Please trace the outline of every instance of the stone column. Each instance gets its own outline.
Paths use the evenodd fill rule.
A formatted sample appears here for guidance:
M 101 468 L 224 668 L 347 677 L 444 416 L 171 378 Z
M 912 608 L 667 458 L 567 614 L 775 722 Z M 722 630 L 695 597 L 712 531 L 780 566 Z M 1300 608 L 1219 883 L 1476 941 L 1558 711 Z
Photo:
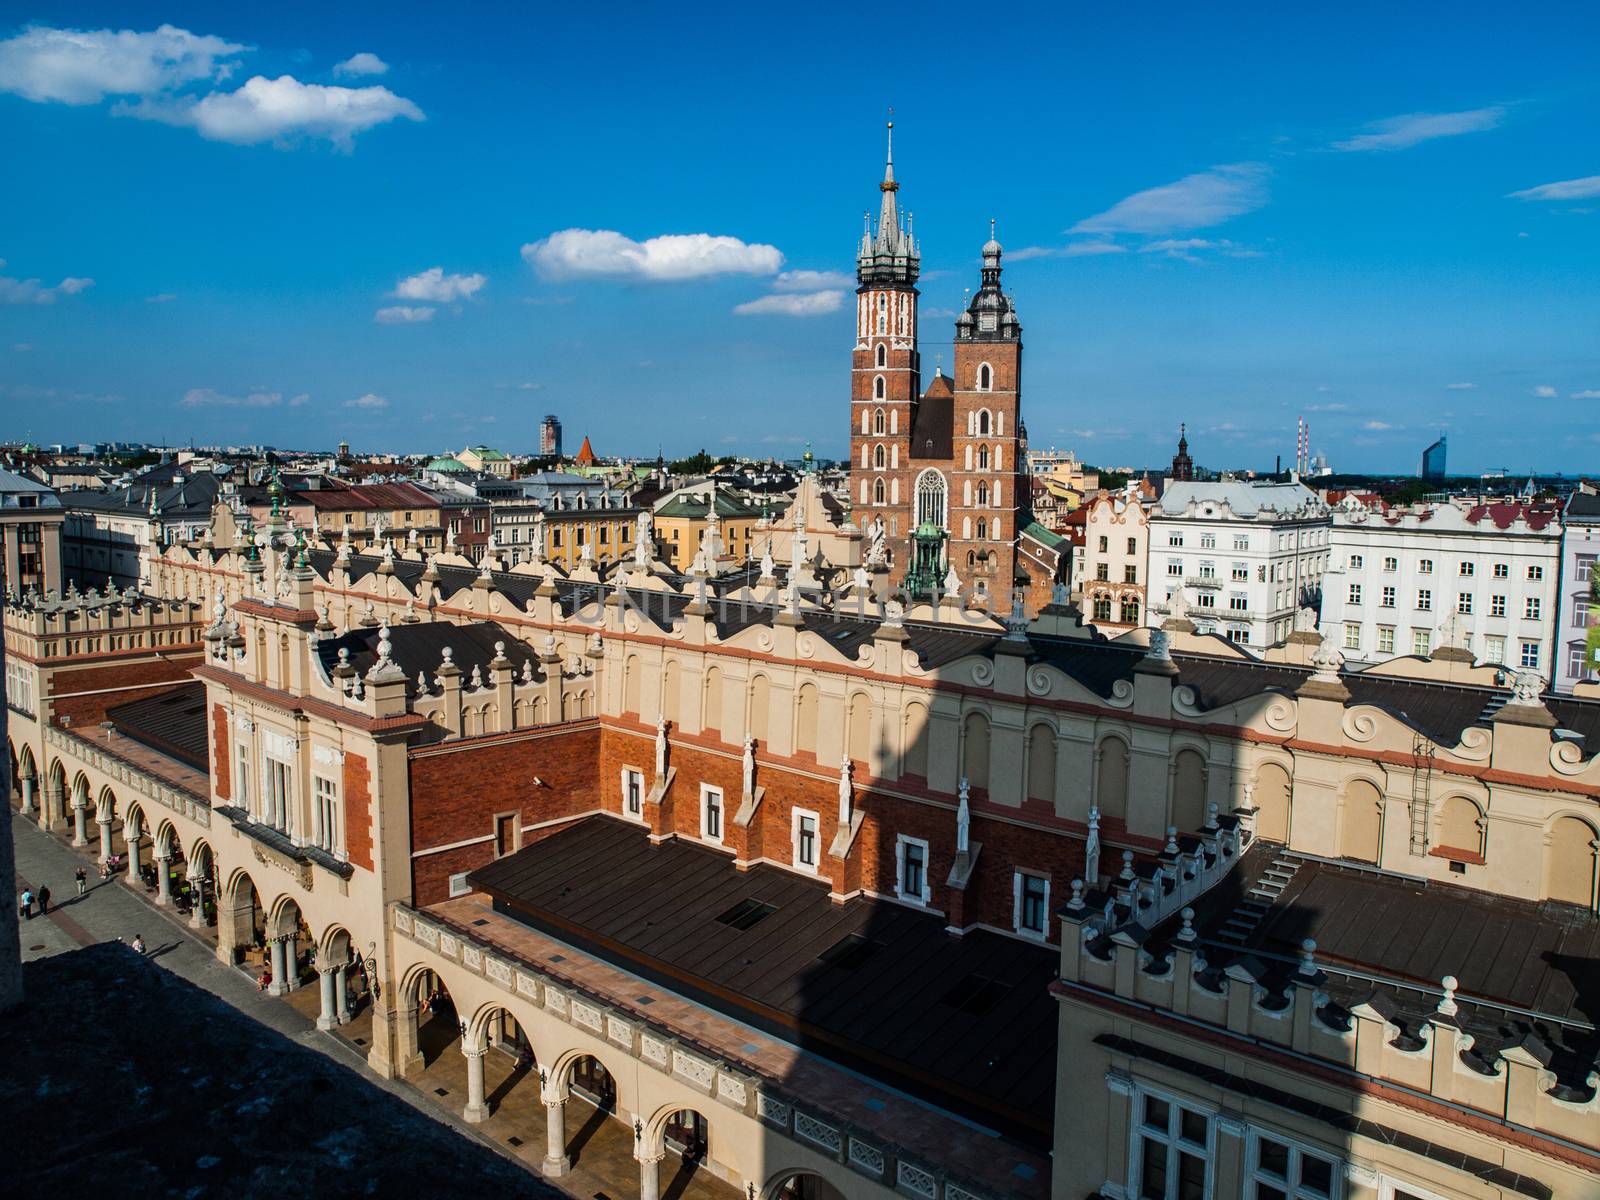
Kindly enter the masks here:
M 658 1154 L 652 1157 L 641 1156 L 639 1160 L 640 1172 L 640 1200 L 660 1200 L 660 1178 L 659 1165 L 663 1156 Z
M 284 995 L 290 990 L 287 980 L 288 969 L 286 964 L 288 937 L 277 936 L 270 939 L 271 983 L 268 990 L 271 995 L 278 996 Z
M 300 985 L 298 966 L 298 940 L 296 934 L 290 934 L 285 936 L 285 953 L 286 971 L 285 992 L 297 990 Z
M 348 978 L 349 964 L 344 964 L 335 969 L 335 1014 L 338 1024 L 345 1024 L 352 1020 L 352 1014 L 350 1010 L 348 991 Z
M 156 904 L 167 907 L 172 901 L 170 878 L 171 857 L 166 856 L 156 856 L 155 861 L 157 880 Z
M 390 1024 L 393 1049 L 393 1057 L 390 1066 L 393 1077 L 406 1077 L 423 1068 L 426 1063 L 420 1051 L 418 1035 L 418 1013 L 416 1001 L 413 997 L 398 1004 L 394 1009 L 384 1012 L 376 1004 L 374 1008 L 374 1051 L 378 1046 L 378 1024 L 384 1023 Z
M 566 1144 L 564 1114 L 565 1098 L 544 1100 L 547 1111 L 547 1153 L 542 1165 L 543 1175 L 554 1177 L 563 1175 L 570 1169 L 571 1161 L 565 1150 Z
M 463 1120 L 469 1123 L 481 1123 L 489 1117 L 489 1111 L 485 1098 L 484 1060 L 486 1053 L 486 1048 L 473 1048 L 463 1045 L 462 1052 L 467 1061 L 468 1101 L 462 1113 Z
M 141 883 L 139 876 L 140 866 L 140 852 L 139 837 L 136 831 L 130 835 L 128 827 L 125 823 L 125 839 L 127 847 L 127 867 L 125 881 L 129 886 L 139 887 Z
M 36 782 L 33 777 L 25 777 L 20 780 L 21 794 L 21 814 L 25 816 L 33 814 L 35 810 L 34 799 Z
M 321 969 L 319 973 L 321 996 L 321 1011 L 317 1021 L 318 1030 L 331 1030 L 339 1024 L 338 969 Z
M 114 854 L 112 836 L 113 838 L 113 822 L 109 820 L 99 820 L 100 849 L 99 858 L 102 863 L 108 862 Z
M 53 784 L 46 784 L 43 803 L 39 806 L 38 817 L 38 825 L 40 829 L 47 832 L 51 830 L 55 813 L 59 811 L 65 797 L 64 789 L 60 788 Z
M 86 803 L 75 802 L 73 808 L 74 818 L 73 835 L 71 844 L 75 847 L 82 847 L 88 845 L 87 832 Z

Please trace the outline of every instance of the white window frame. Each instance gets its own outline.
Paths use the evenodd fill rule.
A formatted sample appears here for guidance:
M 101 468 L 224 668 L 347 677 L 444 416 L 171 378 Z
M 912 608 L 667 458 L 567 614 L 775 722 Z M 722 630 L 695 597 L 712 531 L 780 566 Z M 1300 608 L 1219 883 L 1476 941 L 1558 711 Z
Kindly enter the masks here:
M 1448 1200 L 1445 1196 L 1428 1188 L 1383 1174 L 1378 1179 L 1378 1200 L 1397 1200 L 1397 1188 L 1418 1200 Z
M 1277 1130 L 1261 1131 L 1251 1126 L 1247 1132 L 1245 1151 L 1245 1177 L 1243 1195 L 1254 1196 L 1258 1186 L 1266 1186 L 1283 1193 L 1287 1200 L 1343 1200 L 1346 1161 L 1336 1155 L 1292 1137 L 1282 1135 Z M 1262 1139 L 1270 1140 L 1289 1149 L 1289 1171 L 1291 1179 L 1297 1176 L 1299 1160 L 1306 1155 L 1331 1162 L 1329 1191 L 1325 1195 L 1301 1189 L 1297 1184 L 1261 1175 L 1260 1158 L 1260 1143 Z
M 821 829 L 819 814 L 815 811 L 798 808 L 792 809 L 791 820 L 791 863 L 795 869 L 814 875 L 819 873 Z M 802 821 L 807 818 L 811 820 L 814 830 L 812 851 L 814 856 L 813 862 L 808 863 L 803 860 L 800 853 L 800 833 Z
M 1168 1176 L 1170 1185 L 1169 1195 L 1176 1196 L 1176 1172 L 1172 1160 L 1174 1148 L 1183 1148 L 1205 1161 L 1204 1197 L 1211 1200 L 1214 1193 L 1218 1135 L 1217 1110 L 1214 1106 L 1195 1102 L 1140 1082 L 1135 1084 L 1129 1097 L 1127 1186 L 1125 1194 L 1130 1197 L 1140 1196 L 1143 1189 L 1142 1170 L 1143 1164 L 1142 1139 L 1150 1130 L 1143 1122 L 1144 1100 L 1149 1097 L 1167 1104 L 1170 1110 L 1167 1129 L 1154 1137 L 1168 1147 L 1169 1157 Z M 1184 1140 L 1179 1133 L 1174 1133 L 1174 1124 L 1181 1131 L 1181 1119 L 1177 1113 L 1183 1108 L 1205 1118 L 1207 1127 L 1207 1139 L 1204 1146 Z
M 643 822 L 645 818 L 643 807 L 645 793 L 643 772 L 636 768 L 624 766 L 620 772 L 621 802 L 622 814 L 629 819 Z M 630 784 L 636 784 L 639 801 L 637 810 L 630 808 L 630 797 L 633 793 Z
M 448 885 L 448 896 L 453 898 L 469 894 L 472 890 L 467 880 L 468 872 L 463 871 L 449 876 Z
M 337 780 L 320 774 L 313 774 L 313 842 L 319 848 L 329 853 L 339 854 L 343 844 L 340 834 L 339 809 L 339 786 Z
M 928 905 L 931 896 L 930 879 L 930 847 L 928 841 L 901 834 L 896 838 L 896 894 L 900 899 L 921 905 Z M 912 894 L 906 890 L 905 876 L 906 852 L 909 847 L 919 848 L 921 855 L 921 888 Z
M 725 833 L 727 819 L 725 794 L 721 788 L 702 782 L 700 790 L 700 835 L 703 840 L 721 846 Z M 715 830 L 711 829 L 715 813 Z
M 237 770 L 237 786 L 234 801 L 235 805 L 249 814 L 251 810 L 251 778 L 252 774 L 251 749 L 249 742 L 242 738 L 237 741 L 235 755 Z
M 1050 929 L 1050 877 L 1046 873 L 1016 869 L 1013 876 L 1013 929 L 1019 936 L 1047 942 Z M 1042 930 L 1027 929 L 1022 923 L 1023 913 L 1024 879 L 1040 880 L 1044 886 L 1042 905 Z

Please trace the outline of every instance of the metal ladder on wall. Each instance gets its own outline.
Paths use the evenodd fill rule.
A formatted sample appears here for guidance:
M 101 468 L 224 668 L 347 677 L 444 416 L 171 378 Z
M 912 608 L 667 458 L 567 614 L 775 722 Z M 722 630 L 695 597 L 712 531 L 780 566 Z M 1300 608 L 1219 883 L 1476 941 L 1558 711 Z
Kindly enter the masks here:
M 1435 751 L 1432 741 L 1419 732 L 1414 734 L 1412 797 L 1410 807 L 1410 854 L 1414 856 L 1425 856 L 1428 851 L 1428 835 L 1431 806 L 1431 776 Z

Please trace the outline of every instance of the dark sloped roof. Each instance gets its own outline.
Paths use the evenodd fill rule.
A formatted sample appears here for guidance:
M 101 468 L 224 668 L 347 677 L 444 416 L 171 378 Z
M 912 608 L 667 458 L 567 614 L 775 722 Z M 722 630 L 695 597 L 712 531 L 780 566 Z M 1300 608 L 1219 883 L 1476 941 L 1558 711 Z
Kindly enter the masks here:
M 528 661 L 534 661 L 536 674 L 542 676 L 535 649 L 511 635 L 495 621 L 457 625 L 437 621 L 394 625 L 390 631 L 392 658 L 411 681 L 422 671 L 431 680 L 441 666 L 445 647 L 450 647 L 453 663 L 468 676 L 476 666 L 486 681 L 497 643 L 503 643 L 506 656 L 520 675 Z M 330 671 L 338 665 L 340 649 L 349 651 L 349 664 L 364 675 L 377 662 L 378 627 L 361 627 L 336 638 L 320 641 L 315 648 L 325 668 Z
M 471 874 L 470 882 L 493 897 L 496 910 L 830 1059 L 886 1079 L 920 1098 L 982 1121 L 1032 1144 L 1047 1144 L 1052 1126 L 1058 1012 L 1047 988 L 1057 973 L 1057 950 L 982 931 L 951 939 L 938 915 L 865 899 L 834 905 L 826 882 L 763 864 L 741 873 L 728 855 L 681 839 L 653 847 L 644 828 L 611 816 L 592 817 Z
M 105 717 L 115 725 L 117 731 L 159 752 L 202 770 L 207 770 L 209 763 L 209 742 L 206 721 L 205 685 L 198 681 L 181 684 L 166 692 L 108 708 Z
M 917 406 L 909 449 L 911 459 L 946 461 L 953 459 L 954 402 L 952 393 L 946 388 L 936 388 L 931 384 Z

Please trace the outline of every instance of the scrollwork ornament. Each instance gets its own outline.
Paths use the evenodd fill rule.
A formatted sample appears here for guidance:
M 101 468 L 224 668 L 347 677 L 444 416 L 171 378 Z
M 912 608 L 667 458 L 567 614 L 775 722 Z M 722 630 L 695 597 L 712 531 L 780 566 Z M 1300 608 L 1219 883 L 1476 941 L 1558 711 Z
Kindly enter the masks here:
M 1129 680 L 1120 680 L 1113 681 L 1109 702 L 1111 706 L 1119 708 L 1131 708 L 1134 698 L 1134 686 Z
M 1278 732 L 1292 732 L 1297 724 L 1297 707 L 1289 698 L 1279 697 L 1267 708 L 1263 718 L 1268 727 Z
M 1342 718 L 1342 728 L 1346 736 L 1357 742 L 1371 742 L 1378 732 L 1378 721 L 1375 713 L 1365 708 L 1353 708 L 1345 711 Z
M 979 686 L 990 686 L 993 682 L 995 673 L 993 663 L 987 660 L 981 660 L 971 668 L 971 676 L 974 683 Z
M 1568 740 L 1559 740 L 1552 743 L 1549 758 L 1552 768 L 1562 775 L 1575 775 L 1584 770 L 1585 766 L 1583 751 L 1579 743 Z
M 1032 695 L 1042 697 L 1047 696 L 1052 692 L 1053 682 L 1050 672 L 1042 665 L 1036 665 L 1029 669 L 1026 679 L 1028 692 Z

